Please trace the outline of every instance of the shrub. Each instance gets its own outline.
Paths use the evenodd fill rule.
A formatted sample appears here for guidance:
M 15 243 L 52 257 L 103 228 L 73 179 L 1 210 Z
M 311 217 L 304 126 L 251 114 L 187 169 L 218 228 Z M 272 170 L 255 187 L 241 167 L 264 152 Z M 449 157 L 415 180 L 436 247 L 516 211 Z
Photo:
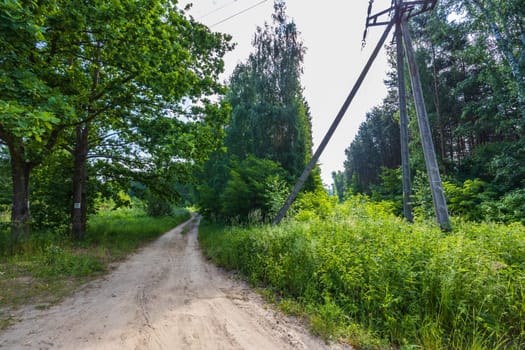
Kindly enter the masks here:
M 507 223 L 518 222 L 525 224 L 525 189 L 520 189 L 508 193 L 499 200 L 497 201 L 488 201 L 481 204 L 487 218 L 488 219 Z
M 297 200 L 293 208 L 297 211 L 296 218 L 301 221 L 312 219 L 313 217 L 326 218 L 332 213 L 333 209 L 337 202 L 337 198 L 329 196 L 325 189 L 318 189 L 318 191 L 302 193 Z
M 249 157 L 241 161 L 232 162 L 229 175 L 229 179 L 224 190 L 221 194 L 219 199 L 221 203 L 221 213 L 224 217 L 229 218 L 238 217 L 242 222 L 246 221 L 249 213 L 255 210 L 260 210 L 263 217 L 267 217 L 271 212 L 275 211 L 276 204 L 275 201 L 282 197 L 285 191 L 282 181 L 284 170 L 279 164 L 270 160 L 257 158 L 253 156 Z

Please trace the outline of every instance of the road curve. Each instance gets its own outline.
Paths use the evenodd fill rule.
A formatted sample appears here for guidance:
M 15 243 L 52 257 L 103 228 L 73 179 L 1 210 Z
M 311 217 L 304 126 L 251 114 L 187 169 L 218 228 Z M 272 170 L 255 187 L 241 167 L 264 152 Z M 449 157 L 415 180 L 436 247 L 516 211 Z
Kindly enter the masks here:
M 190 220 L 173 229 L 120 264 L 108 276 L 91 283 L 73 296 L 47 310 L 27 309 L 20 315 L 21 320 L 0 334 L 0 348 L 13 349 L 204 349 L 338 349 L 347 348 L 337 344 L 329 346 L 319 339 L 311 336 L 295 319 L 285 316 L 264 303 L 245 283 L 232 279 L 230 275 L 212 265 L 202 255 L 197 242 L 199 218 L 195 216 Z

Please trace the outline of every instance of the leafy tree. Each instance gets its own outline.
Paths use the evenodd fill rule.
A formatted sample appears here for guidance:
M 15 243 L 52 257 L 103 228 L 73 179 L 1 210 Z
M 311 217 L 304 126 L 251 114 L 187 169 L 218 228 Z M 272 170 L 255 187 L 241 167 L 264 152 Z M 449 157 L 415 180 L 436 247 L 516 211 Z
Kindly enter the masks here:
M 504 82 L 509 81 L 508 74 L 499 62 L 499 54 L 487 48 L 487 32 L 477 30 L 469 16 L 462 20 L 450 20 L 451 16 L 456 16 L 462 1 L 448 1 L 437 7 L 428 18 L 414 21 L 415 30 L 418 31 L 418 56 L 423 84 L 426 89 L 427 105 L 435 139 L 435 144 L 447 173 L 454 171 L 459 164 L 469 157 L 478 146 L 519 137 L 519 116 L 516 112 L 515 104 L 508 96 L 513 94 L 511 86 Z
M 521 111 L 521 128 L 525 127 L 525 56 L 524 52 L 525 42 L 525 7 L 522 0 L 507 0 L 503 1 L 485 0 L 463 0 L 463 4 L 471 20 L 474 28 L 486 33 L 490 33 L 490 35 L 483 35 L 486 42 L 486 48 L 493 52 L 496 48 L 501 56 L 496 58 L 499 62 L 504 59 L 512 77 L 512 82 L 511 95 L 516 97 L 517 106 Z
M 87 212 L 88 159 L 98 159 L 98 169 L 104 162 L 108 165 L 106 173 L 113 172 L 112 178 L 139 172 L 143 178 L 173 177 L 193 163 L 204 160 L 216 143 L 213 138 L 222 131 L 224 113 L 203 97 L 221 92 L 218 76 L 223 68 L 222 56 L 230 48 L 227 36 L 215 33 L 186 15 L 169 0 L 145 1 L 129 1 L 104 3 L 76 1 L 56 1 L 33 3 L 26 7 L 16 0 L 3 3 L 6 22 L 2 27 L 2 52 L 12 52 L 11 56 L 1 62 L 4 80 L 0 116 L 0 137 L 10 149 L 13 172 L 17 172 L 15 186 L 28 188 L 29 171 L 49 154 L 61 135 L 63 146 L 73 154 L 72 196 L 74 204 L 72 209 L 73 235 L 79 239 L 84 235 Z M 28 222 L 29 213 L 27 208 L 13 206 L 13 224 Z M 14 203 L 27 203 L 28 192 L 15 191 Z M 189 112 L 184 112 L 183 99 L 186 106 L 196 104 Z
M 447 196 L 449 209 L 452 215 L 457 215 L 462 217 L 467 220 L 478 221 L 484 218 L 484 214 L 481 210 L 481 205 L 486 196 L 484 192 L 485 183 L 478 179 L 471 180 L 469 179 L 464 182 L 461 187 L 448 181 L 444 182 L 444 189 Z
M 380 183 L 376 185 L 371 186 L 372 194 L 371 199 L 378 202 L 385 201 L 393 202 L 393 208 L 396 214 L 402 215 L 402 205 L 403 201 L 402 184 L 402 178 L 401 167 L 395 168 L 382 167 L 380 175 Z
M 0 3 L 0 50 L 2 54 L 0 61 L 0 141 L 8 149 L 12 176 L 12 193 L 11 226 L 15 240 L 28 235 L 30 218 L 29 205 L 29 182 L 31 171 L 49 155 L 60 140 L 60 134 L 68 126 L 77 119 L 72 100 L 59 87 L 55 78 L 64 74 L 67 70 L 67 62 L 55 60 L 53 56 L 44 54 L 48 49 L 46 34 L 46 20 L 56 9 L 55 1 L 27 2 L 13 0 Z
M 224 190 L 228 181 L 229 175 L 229 160 L 224 150 L 220 150 L 211 154 L 210 158 L 197 173 L 200 180 L 197 186 L 198 197 L 197 200 L 200 212 L 207 217 L 221 217 L 222 208 L 221 210 L 222 204 L 220 197 Z
M 110 160 L 114 172 L 117 168 L 125 168 L 130 158 L 114 156 L 123 147 L 111 147 L 118 143 L 128 143 L 127 148 L 133 156 L 131 162 L 144 164 L 156 173 L 145 177 L 175 176 L 185 162 L 205 157 L 212 142 L 204 142 L 203 129 L 220 125 L 212 120 L 221 114 L 210 115 L 207 119 L 202 112 L 189 115 L 194 123 L 182 121 L 189 116 L 181 114 L 180 99 L 187 98 L 196 102 L 200 96 L 221 92 L 217 79 L 223 67 L 222 56 L 228 48 L 225 36 L 212 33 L 204 26 L 186 17 L 168 1 L 130 1 L 119 7 L 87 4 L 73 4 L 61 13 L 65 18 L 57 18 L 57 23 L 62 23 L 71 12 L 84 19 L 84 25 L 74 29 L 73 36 L 76 40 L 67 43 L 83 55 L 74 54 L 73 58 L 86 79 L 84 85 L 78 87 L 79 92 L 89 97 L 81 105 L 86 112 L 82 124 L 77 127 L 74 153 L 73 201 L 78 204 L 73 210 L 73 233 L 80 238 L 84 234 L 86 215 L 85 200 L 86 163 L 91 147 L 90 137 L 96 146 L 104 136 L 105 144 L 96 151 L 114 149 L 101 157 Z M 119 137 L 106 137 L 117 132 Z M 173 161 L 179 157 L 179 163 Z

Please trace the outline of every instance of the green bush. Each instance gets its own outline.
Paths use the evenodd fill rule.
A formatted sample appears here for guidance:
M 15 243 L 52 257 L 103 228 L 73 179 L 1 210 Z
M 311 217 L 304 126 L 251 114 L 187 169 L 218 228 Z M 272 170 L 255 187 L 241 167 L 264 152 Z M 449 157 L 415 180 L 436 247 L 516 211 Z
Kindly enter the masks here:
M 505 194 L 499 201 L 488 201 L 483 203 L 481 207 L 484 211 L 487 218 L 488 219 L 507 223 L 518 222 L 525 224 L 525 189 L 519 189 Z
M 450 182 L 446 181 L 443 184 L 444 189 L 448 204 L 448 208 L 451 215 L 455 216 L 459 216 L 466 220 L 477 221 L 482 221 L 485 217 L 481 205 L 483 201 L 487 198 L 487 194 L 484 193 L 486 185 L 484 182 L 479 179 L 472 180 L 468 179 L 460 186 L 454 184 Z
M 250 156 L 241 161 L 235 161 L 230 165 L 229 178 L 223 192 L 220 194 L 220 198 L 214 198 L 221 202 L 221 215 L 226 218 L 237 218 L 244 222 L 248 218 L 248 214 L 258 209 L 264 218 L 276 210 L 276 205 L 275 201 L 283 197 L 286 190 L 282 181 L 284 172 L 283 168 L 277 163 L 267 159 L 260 159 L 253 156 Z
M 335 337 L 350 339 L 358 346 L 377 348 L 385 341 L 406 348 L 417 347 L 435 349 L 522 349 L 525 345 L 525 228 L 518 224 L 506 226 L 497 224 L 454 222 L 455 233 L 445 234 L 437 226 L 421 223 L 410 225 L 391 213 L 397 209 L 388 202 L 372 203 L 364 197 L 355 197 L 333 210 L 326 221 L 315 217 L 308 221 L 287 221 L 279 226 L 219 227 L 203 226 L 200 237 L 201 243 L 208 255 L 217 263 L 245 274 L 252 283 L 266 286 L 283 298 L 296 300 L 309 313 L 313 329 L 327 339 Z M 370 335 L 374 335 L 376 341 L 370 341 Z
M 337 198 L 329 196 L 325 189 L 321 188 L 314 192 L 301 193 L 294 206 L 294 210 L 297 211 L 296 218 L 301 221 L 305 221 L 315 217 L 326 219 L 332 213 L 333 209 L 337 202 Z M 284 199 L 280 204 L 284 203 Z

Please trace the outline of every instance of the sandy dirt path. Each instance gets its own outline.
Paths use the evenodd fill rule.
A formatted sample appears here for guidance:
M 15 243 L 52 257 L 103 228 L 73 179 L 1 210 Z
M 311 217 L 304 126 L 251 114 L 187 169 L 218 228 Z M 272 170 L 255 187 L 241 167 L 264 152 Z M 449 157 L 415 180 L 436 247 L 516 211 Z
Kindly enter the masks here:
M 11 349 L 225 349 L 342 349 L 341 345 L 328 346 L 321 340 L 312 336 L 293 318 L 285 317 L 264 303 L 259 296 L 248 288 L 243 282 L 236 280 L 204 259 L 196 241 L 199 218 L 194 218 L 170 231 L 122 263 L 109 275 L 88 285 L 75 295 L 47 310 L 28 309 L 22 313 L 20 322 L 0 334 L 0 348 Z

